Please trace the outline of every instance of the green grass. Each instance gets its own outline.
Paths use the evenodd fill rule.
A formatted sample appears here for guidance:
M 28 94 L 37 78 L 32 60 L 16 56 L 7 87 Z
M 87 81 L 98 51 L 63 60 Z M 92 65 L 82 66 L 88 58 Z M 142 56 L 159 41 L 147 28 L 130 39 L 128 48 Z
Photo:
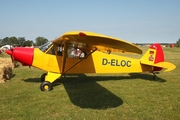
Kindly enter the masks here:
M 101 74 L 96 75 L 92 74 L 80 75 L 67 76 L 59 80 L 54 83 L 54 89 L 49 92 L 44 92 L 40 91 L 40 75 L 45 72 L 35 68 L 23 67 L 21 66 L 18 68 L 13 69 L 14 77 L 6 83 L 0 84 L 0 119 L 4 120 L 39 119 L 52 119 L 95 120 L 101 120 L 138 119 L 136 120 L 143 119 L 170 120 L 175 120 L 180 119 L 180 60 L 180 49 L 175 48 L 171 49 L 169 48 L 164 49 L 165 57 L 166 61 L 174 63 L 177 67 L 174 71 L 158 74 L 157 80 L 152 80 L 152 74 L 139 74 L 135 73 L 127 74 L 105 74 L 107 75 Z

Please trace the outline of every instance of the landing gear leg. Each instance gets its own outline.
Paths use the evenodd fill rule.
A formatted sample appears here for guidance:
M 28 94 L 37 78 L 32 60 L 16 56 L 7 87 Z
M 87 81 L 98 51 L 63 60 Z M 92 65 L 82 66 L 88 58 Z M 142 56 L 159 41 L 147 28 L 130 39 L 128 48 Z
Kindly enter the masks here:
M 41 91 L 49 91 L 53 89 L 53 87 L 52 83 L 62 75 L 58 73 L 47 72 L 49 73 L 45 73 L 41 76 L 41 80 L 42 82 L 40 86 Z
M 46 78 L 47 73 L 43 73 L 45 74 L 42 74 L 41 78 L 41 82 L 45 81 L 45 76 Z

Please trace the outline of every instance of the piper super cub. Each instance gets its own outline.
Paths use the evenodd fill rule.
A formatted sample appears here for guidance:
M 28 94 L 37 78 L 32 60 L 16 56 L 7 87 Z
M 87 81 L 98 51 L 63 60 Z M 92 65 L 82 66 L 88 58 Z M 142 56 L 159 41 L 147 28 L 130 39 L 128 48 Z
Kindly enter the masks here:
M 133 53 L 142 54 L 142 50 L 133 44 L 120 39 L 115 38 L 91 32 L 81 31 L 71 31 L 67 32 L 53 41 L 47 43 L 43 45 L 38 48 L 16 47 L 12 49 L 6 51 L 7 54 L 11 55 L 12 59 L 20 62 L 24 65 L 33 66 L 47 72 L 41 76 L 41 82 L 40 89 L 43 91 L 50 91 L 53 87 L 52 83 L 63 75 L 68 74 L 96 73 L 127 73 L 148 72 L 153 73 L 155 78 L 155 73 L 159 71 L 170 71 L 176 68 L 174 64 L 164 61 L 164 54 L 162 48 L 159 44 L 152 44 L 144 55 L 140 59 L 136 59 L 113 54 L 113 52 L 120 53 Z

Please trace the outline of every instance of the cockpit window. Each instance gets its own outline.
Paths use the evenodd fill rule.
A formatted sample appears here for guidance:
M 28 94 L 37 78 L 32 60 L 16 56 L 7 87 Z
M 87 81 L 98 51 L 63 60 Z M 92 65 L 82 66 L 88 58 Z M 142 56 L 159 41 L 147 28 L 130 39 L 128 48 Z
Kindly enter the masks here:
M 47 49 L 49 50 L 45 52 L 48 54 L 55 55 L 55 48 L 53 44 L 50 48 L 51 49 Z
M 46 44 L 40 46 L 39 49 L 47 54 L 62 56 L 63 54 L 64 48 L 64 44 L 59 44 L 51 42 L 49 42 L 45 43 Z M 75 44 L 77 45 L 70 43 L 69 43 L 67 47 L 67 57 L 74 58 L 78 58 L 82 59 L 80 58 L 85 58 L 86 54 L 86 53 L 83 49 L 84 47 L 80 44 Z
M 48 42 L 44 44 L 39 47 L 40 50 L 44 52 L 46 52 L 46 49 L 47 51 L 52 44 L 52 42 Z

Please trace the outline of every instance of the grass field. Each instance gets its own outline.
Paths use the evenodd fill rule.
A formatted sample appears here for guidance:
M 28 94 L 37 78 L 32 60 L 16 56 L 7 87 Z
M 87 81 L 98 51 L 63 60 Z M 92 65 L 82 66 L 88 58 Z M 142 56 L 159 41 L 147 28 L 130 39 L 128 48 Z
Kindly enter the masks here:
M 40 75 L 45 72 L 35 68 L 23 67 L 21 66 L 17 68 L 13 69 L 14 77 L 6 83 L 0 84 L 0 119 L 3 120 L 40 119 L 50 119 L 95 120 L 118 120 L 122 119 L 133 120 L 145 119 L 158 120 L 176 120 L 180 119 L 180 53 L 180 49 L 176 48 L 164 48 L 165 60 L 174 63 L 177 67 L 176 69 L 170 72 L 158 74 L 156 80 L 153 80 L 151 74 L 139 74 L 135 73 L 127 74 L 108 74 L 94 75 L 94 74 L 67 76 L 59 80 L 54 83 L 54 89 L 49 92 L 42 92 L 39 87 L 41 82 L 40 81 Z

